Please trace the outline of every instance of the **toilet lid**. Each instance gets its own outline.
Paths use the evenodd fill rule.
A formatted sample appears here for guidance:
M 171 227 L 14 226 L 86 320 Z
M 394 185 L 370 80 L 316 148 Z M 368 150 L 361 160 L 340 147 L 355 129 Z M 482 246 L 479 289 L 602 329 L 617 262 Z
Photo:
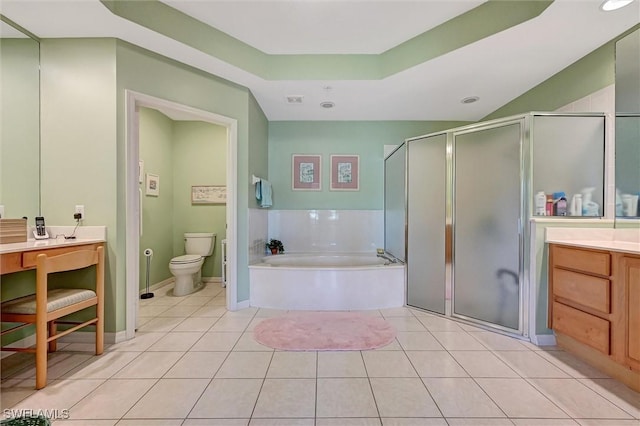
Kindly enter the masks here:
M 199 255 L 183 255 L 173 258 L 171 261 L 172 264 L 182 264 L 197 263 L 202 257 Z

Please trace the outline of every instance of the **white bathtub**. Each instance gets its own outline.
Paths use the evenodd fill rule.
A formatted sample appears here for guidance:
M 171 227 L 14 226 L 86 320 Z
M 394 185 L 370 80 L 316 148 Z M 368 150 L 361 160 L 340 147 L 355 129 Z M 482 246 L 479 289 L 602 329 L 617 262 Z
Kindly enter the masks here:
M 251 305 L 256 307 L 289 310 L 360 310 L 390 308 L 403 306 L 405 298 L 405 269 L 403 264 L 391 264 L 373 254 L 352 254 L 328 253 L 326 254 L 287 254 L 263 257 L 262 263 L 249 265 Z

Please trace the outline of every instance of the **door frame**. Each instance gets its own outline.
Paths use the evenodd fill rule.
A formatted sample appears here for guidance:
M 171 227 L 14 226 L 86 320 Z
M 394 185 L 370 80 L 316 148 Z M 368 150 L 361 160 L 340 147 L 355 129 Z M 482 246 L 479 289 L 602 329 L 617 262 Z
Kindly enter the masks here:
M 226 308 L 230 310 L 237 310 L 237 256 L 233 255 L 237 252 L 237 138 L 237 120 L 224 116 L 130 90 L 125 90 L 126 166 L 126 257 L 125 261 L 126 291 L 126 320 L 125 339 L 132 339 L 135 335 L 139 295 L 139 270 L 141 218 L 140 203 L 141 198 L 138 179 L 139 173 L 139 136 L 138 107 L 170 110 L 197 120 L 215 124 L 227 128 L 227 151 L 226 168 L 227 190 L 226 221 L 227 229 L 226 236 L 228 253 L 232 254 L 227 260 Z

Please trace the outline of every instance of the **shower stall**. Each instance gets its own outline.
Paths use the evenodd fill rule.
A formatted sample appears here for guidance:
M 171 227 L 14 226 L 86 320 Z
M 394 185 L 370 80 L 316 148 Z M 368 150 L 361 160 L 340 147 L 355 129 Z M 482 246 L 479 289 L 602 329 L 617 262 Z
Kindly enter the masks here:
M 601 215 L 604 199 L 605 115 L 601 114 L 528 113 L 408 139 L 385 159 L 385 250 L 407 262 L 406 298 L 407 305 L 481 325 L 507 334 L 526 337 L 528 332 L 529 246 L 529 222 L 533 216 L 533 196 L 539 190 L 548 194 L 564 192 L 569 200 L 585 188 L 592 188 L 592 201 L 599 205 Z M 400 185 L 398 175 L 404 178 Z

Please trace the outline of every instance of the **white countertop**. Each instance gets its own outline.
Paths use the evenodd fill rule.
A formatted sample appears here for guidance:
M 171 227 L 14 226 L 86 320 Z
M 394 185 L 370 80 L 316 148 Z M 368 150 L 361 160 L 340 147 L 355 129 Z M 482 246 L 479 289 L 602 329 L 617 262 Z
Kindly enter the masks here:
M 576 228 L 547 228 L 545 242 L 587 248 L 615 251 L 633 254 L 640 254 L 640 229 L 620 229 Z
M 106 242 L 106 226 L 81 226 L 76 229 L 76 239 L 66 239 L 61 235 L 72 235 L 75 226 L 53 227 L 46 226 L 47 230 L 50 236 L 60 235 L 58 238 L 52 238 L 45 240 L 41 240 L 29 239 L 25 242 L 4 244 L 0 244 L 0 254 L 4 254 L 37 250 L 45 248 L 52 248 Z
M 25 242 L 5 244 L 0 244 L 0 254 L 4 254 L 37 250 L 45 248 L 52 248 L 87 244 L 105 242 L 105 239 L 100 239 L 84 238 L 80 239 L 76 238 L 67 240 L 63 239 L 33 240 L 28 240 Z

